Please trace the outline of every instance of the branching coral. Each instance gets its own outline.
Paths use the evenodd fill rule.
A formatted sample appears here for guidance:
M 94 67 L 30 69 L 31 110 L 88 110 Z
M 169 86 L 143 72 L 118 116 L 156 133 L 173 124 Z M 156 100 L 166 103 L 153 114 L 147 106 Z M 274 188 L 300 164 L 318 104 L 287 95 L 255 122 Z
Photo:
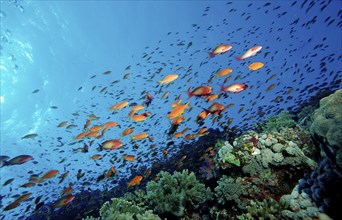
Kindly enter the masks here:
M 264 132 L 275 131 L 279 131 L 281 128 L 292 127 L 296 125 L 295 121 L 292 118 L 288 111 L 281 111 L 278 115 L 274 116 L 271 116 L 267 117 L 267 121 L 265 125 L 263 126 L 262 127 Z
M 259 219 L 259 220 L 263 219 L 272 220 L 276 220 L 281 219 L 281 211 L 282 211 L 286 208 L 286 204 L 284 203 L 279 203 L 273 199 L 265 199 L 261 201 L 253 201 L 253 199 L 247 207 L 248 212 L 242 215 L 238 216 L 237 217 L 238 220 L 250 220 Z
M 134 205 L 133 203 L 121 198 L 113 198 L 110 203 L 109 201 L 108 201 L 103 204 L 100 210 L 100 216 L 99 218 L 95 218 L 90 216 L 88 216 L 83 220 L 162 220 L 150 210 L 145 210 L 147 209 Z
M 247 181 L 244 181 L 244 179 L 240 177 L 239 177 L 235 179 L 224 175 L 219 181 L 218 179 L 218 185 L 215 189 L 215 196 L 220 204 L 225 204 L 231 202 L 236 204 L 240 209 L 244 209 L 246 206 L 246 202 L 245 202 L 239 198 L 242 196 L 246 196 L 251 195 L 258 192 L 259 190 L 258 188 L 254 186 L 251 182 Z
M 147 187 L 147 199 L 152 207 L 159 213 L 170 213 L 178 217 L 183 216 L 185 211 L 187 207 L 196 208 L 201 204 L 212 198 L 212 193 L 210 189 L 205 187 L 205 185 L 199 182 L 193 172 L 189 173 L 188 170 L 183 170 L 183 172 L 176 172 L 172 175 L 167 172 L 163 172 L 163 171 L 158 174 L 159 179 L 157 182 L 153 181 L 148 182 Z
M 161 220 L 158 216 L 153 214 L 151 210 L 145 210 L 145 209 L 135 205 L 133 203 L 121 198 L 113 198 L 111 202 L 108 202 L 104 203 L 100 210 L 100 212 L 101 220 Z

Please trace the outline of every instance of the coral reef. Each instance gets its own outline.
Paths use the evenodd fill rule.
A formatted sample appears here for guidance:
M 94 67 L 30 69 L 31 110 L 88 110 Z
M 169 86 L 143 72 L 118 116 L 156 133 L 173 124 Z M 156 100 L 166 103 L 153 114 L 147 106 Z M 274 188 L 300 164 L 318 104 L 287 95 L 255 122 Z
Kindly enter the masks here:
M 268 116 L 266 119 L 266 122 L 260 122 L 254 126 L 259 132 L 261 128 L 261 130 L 264 134 L 265 133 L 272 131 L 278 131 L 283 128 L 287 128 L 292 127 L 296 125 L 296 122 L 293 120 L 292 115 L 290 115 L 288 111 L 283 110 L 277 115 L 272 116 Z
M 236 166 L 240 166 L 240 161 L 238 157 L 237 157 L 233 147 L 227 140 L 220 148 L 220 143 L 218 146 L 219 149 L 218 154 L 218 160 L 222 168 L 224 169 L 227 167 L 223 166 L 228 163 Z
M 235 179 L 235 178 L 230 177 L 223 175 L 221 179 L 218 180 L 218 185 L 215 189 L 215 196 L 218 202 L 218 203 L 223 204 L 230 203 L 237 206 L 240 209 L 244 209 L 246 206 L 246 201 L 242 200 L 241 197 L 244 196 L 248 196 L 259 192 L 259 189 L 252 184 L 251 182 L 246 181 L 245 182 L 243 178 L 239 177 Z
M 303 144 L 302 139 L 298 135 L 298 128 L 284 128 L 277 132 L 273 131 L 261 135 L 252 131 L 247 132 L 233 141 L 233 146 L 227 142 L 218 149 L 218 153 L 216 160 L 222 168 L 226 168 L 228 163 L 237 166 L 242 166 L 243 171 L 252 175 L 263 172 L 263 170 L 271 167 L 290 166 L 295 168 L 300 167 L 308 167 L 313 170 L 317 164 L 308 157 L 307 157 L 303 151 L 309 152 L 308 142 Z M 313 144 L 310 148 L 314 148 Z
M 299 190 L 305 192 L 321 210 L 325 212 L 336 220 L 342 217 L 342 215 L 339 210 L 340 206 L 340 199 L 342 196 L 342 188 L 341 190 L 342 182 L 342 173 L 340 169 L 335 165 L 333 161 L 328 158 L 321 161 L 318 167 L 315 171 L 310 174 L 305 174 L 303 179 L 299 182 Z
M 287 218 L 288 219 L 309 219 L 318 218 L 320 214 L 319 209 L 312 203 L 310 198 L 309 197 L 305 192 L 301 192 L 301 194 L 298 190 L 298 185 L 297 185 L 290 194 L 282 196 L 280 201 L 285 204 L 287 205 L 287 209 L 281 211 L 282 216 Z
M 85 220 L 161 220 L 158 216 L 154 214 L 151 210 L 147 210 L 138 206 L 134 205 L 133 203 L 121 198 L 113 198 L 110 203 L 109 201 L 108 201 L 103 204 L 100 210 L 100 218 L 87 217 Z
M 315 112 L 313 117 L 314 119 L 312 124 L 310 128 L 311 133 L 327 139 L 327 141 L 331 148 L 331 150 L 336 156 L 336 161 L 338 165 L 342 168 L 342 113 L 341 109 L 342 105 L 342 90 L 337 90 L 336 92 L 320 100 L 320 106 Z
M 173 175 L 163 171 L 158 174 L 159 180 L 157 181 L 150 181 L 147 185 L 147 199 L 151 207 L 154 207 L 154 210 L 160 213 L 170 213 L 175 216 L 179 217 L 183 216 L 187 208 L 191 208 L 195 209 L 199 207 L 199 206 L 212 198 L 212 194 L 211 190 L 197 180 L 194 173 L 189 173 L 188 170 L 183 170 L 183 172 L 174 172 Z
M 264 219 L 273 220 L 277 220 L 281 219 L 281 212 L 286 208 L 286 204 L 282 203 L 279 203 L 275 200 L 271 198 L 267 199 L 265 199 L 261 201 L 253 201 L 253 199 L 247 207 L 248 212 L 244 214 L 240 215 L 236 217 L 238 220 L 252 220 L 257 219 L 261 220 Z

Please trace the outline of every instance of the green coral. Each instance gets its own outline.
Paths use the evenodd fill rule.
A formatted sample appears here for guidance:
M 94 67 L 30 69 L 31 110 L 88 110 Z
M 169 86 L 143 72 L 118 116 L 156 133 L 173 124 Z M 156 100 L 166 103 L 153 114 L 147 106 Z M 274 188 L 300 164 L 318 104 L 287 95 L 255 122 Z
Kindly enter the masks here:
M 154 210 L 160 213 L 170 213 L 174 215 L 179 217 L 184 215 L 185 210 L 187 207 L 198 208 L 202 204 L 208 200 L 212 198 L 212 193 L 210 189 L 205 187 L 205 185 L 199 182 L 193 172 L 189 173 L 189 170 L 183 170 L 183 172 L 176 172 L 172 175 L 167 172 L 162 171 L 158 175 L 159 179 L 157 182 L 151 181 L 147 183 L 147 201 L 149 201 L 150 206 L 154 208 Z
M 228 219 L 229 215 L 228 216 L 228 211 L 224 209 L 221 210 L 214 206 L 214 208 L 213 206 L 210 210 L 210 215 L 212 218 L 210 219 L 220 220 L 224 219 Z
M 269 199 L 265 199 L 261 201 L 251 201 L 249 206 L 247 206 L 247 208 L 248 212 L 238 216 L 237 217 L 238 220 L 276 220 L 281 219 L 281 212 L 288 207 L 283 203 L 278 203 L 278 202 L 271 198 Z
M 218 145 L 221 146 L 218 152 L 218 158 L 217 158 L 219 163 L 223 165 L 226 164 L 227 163 L 232 164 L 238 166 L 240 166 L 240 161 L 238 157 L 237 157 L 232 145 L 231 146 L 227 140 L 223 145 L 221 144 Z M 222 166 L 222 168 L 226 168 L 223 166 Z
M 124 199 L 131 202 L 135 205 L 146 208 L 148 204 L 147 205 L 146 198 L 146 192 L 144 190 L 138 189 L 133 192 L 129 192 L 124 194 L 123 199 Z
M 342 109 L 342 90 L 337 90 L 336 92 L 320 100 L 320 106 L 315 112 L 313 117 L 314 119 L 313 123 L 311 124 L 310 131 L 312 134 L 316 134 L 327 139 L 328 144 L 331 145 L 332 150 L 336 155 L 336 161 L 339 166 L 342 167 L 342 112 L 341 107 Z
M 215 196 L 217 199 L 218 203 L 223 204 L 225 204 L 231 202 L 235 202 L 240 209 L 245 209 L 246 205 L 240 198 L 242 196 L 248 196 L 259 191 L 256 186 L 255 186 L 250 182 L 246 181 L 244 183 L 243 178 L 239 177 L 235 179 L 234 178 L 223 175 L 218 181 L 218 185 L 215 189 Z
M 100 210 L 100 217 L 98 218 L 88 217 L 85 219 L 94 220 L 162 220 L 150 210 L 146 210 L 146 209 L 135 205 L 131 202 L 121 198 L 112 198 L 111 202 L 108 201 L 103 204 Z
M 298 185 L 296 185 L 290 194 L 283 195 L 280 200 L 281 203 L 286 204 L 286 209 L 285 209 L 281 211 L 281 215 L 287 219 L 318 219 L 321 213 L 319 212 L 319 208 L 314 205 L 308 195 L 304 192 L 299 192 L 298 189 Z
M 263 132 L 275 131 L 279 131 L 282 128 L 287 127 L 291 127 L 296 126 L 296 122 L 291 118 L 291 116 L 288 111 L 281 111 L 278 115 L 274 116 L 268 116 L 267 118 L 267 122 L 262 126 Z

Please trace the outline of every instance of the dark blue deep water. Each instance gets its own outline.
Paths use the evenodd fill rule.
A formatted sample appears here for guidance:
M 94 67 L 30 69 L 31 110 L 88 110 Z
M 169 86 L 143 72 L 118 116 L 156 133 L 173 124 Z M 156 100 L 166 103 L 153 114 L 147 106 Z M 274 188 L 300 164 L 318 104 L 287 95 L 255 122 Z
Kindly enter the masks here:
M 24 219 L 33 214 L 38 197 L 47 204 L 52 204 L 60 198 L 63 189 L 71 186 L 76 199 L 78 194 L 86 190 L 99 192 L 111 189 L 129 181 L 136 175 L 143 175 L 146 169 L 177 154 L 182 144 L 190 144 L 200 137 L 184 138 L 206 127 L 222 131 L 228 127 L 234 130 L 245 131 L 252 128 L 254 123 L 265 120 L 266 116 L 278 114 L 282 110 L 295 111 L 312 96 L 327 90 L 334 91 L 341 88 L 342 10 L 341 1 L 226 1 L 12 1 L 1 1 L 0 19 L 1 23 L 0 69 L 1 73 L 1 155 L 11 158 L 21 155 L 30 155 L 33 159 L 25 163 L 0 167 L 1 182 L 1 210 L 25 193 L 32 193 L 29 198 L 10 210 L 1 212 L 0 217 L 7 220 Z M 180 139 L 169 134 L 172 120 L 168 119 L 172 103 L 182 99 L 181 104 L 189 103 L 190 108 L 184 109 L 184 118 L 176 132 L 188 129 Z M 206 97 L 188 97 L 187 90 L 191 91 L 200 86 L 211 86 L 214 94 L 220 94 L 214 101 L 207 102 Z M 210 115 L 200 123 L 196 122 L 197 116 L 215 102 L 229 108 L 217 115 Z M 58 170 L 58 175 L 31 187 L 21 187 L 34 175 L 41 176 L 51 170 Z M 145 108 L 134 113 L 147 115 L 147 120 L 136 123 L 128 116 L 132 106 L 145 104 Z M 118 139 L 124 144 L 120 149 L 99 151 L 99 147 L 104 141 Z M 220 85 L 228 86 L 234 83 L 247 84 L 245 90 L 238 93 L 220 92 Z M 102 126 L 97 137 L 74 138 L 79 134 L 97 125 Z M 96 180 L 113 165 L 116 170 L 115 181 Z M 209 53 L 222 44 L 231 45 L 233 49 L 210 58 Z M 255 46 L 263 46 L 257 54 L 240 61 L 236 59 Z M 177 74 L 178 78 L 170 84 L 159 85 L 159 81 L 169 74 Z M 132 136 L 143 132 L 149 133 L 147 139 L 132 141 Z M 218 71 L 227 68 L 234 70 L 228 76 L 215 77 Z M 265 65 L 260 69 L 253 71 L 248 66 L 254 62 L 261 62 Z M 128 101 L 128 106 L 118 110 L 110 110 L 111 106 Z M 102 134 L 104 124 L 111 121 L 118 124 Z M 119 136 L 127 127 L 134 130 L 132 134 L 123 137 Z M 135 162 L 125 161 L 122 155 L 131 155 L 137 158 Z M 147 93 L 154 98 L 147 107 Z M 90 158 L 97 153 L 103 157 L 96 160 Z M 80 169 L 84 176 L 78 180 L 77 175 Z M 62 175 L 67 172 L 68 176 L 60 183 Z M 89 146 L 88 152 L 83 151 L 85 145 Z M 89 119 L 90 126 L 84 126 Z

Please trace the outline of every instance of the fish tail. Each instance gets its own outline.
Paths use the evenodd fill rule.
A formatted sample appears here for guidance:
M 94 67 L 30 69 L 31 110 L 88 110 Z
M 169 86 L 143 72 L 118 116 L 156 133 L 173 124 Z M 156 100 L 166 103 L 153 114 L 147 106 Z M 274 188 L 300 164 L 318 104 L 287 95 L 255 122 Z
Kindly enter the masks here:
M 189 96 L 188 100 L 189 99 L 194 96 L 193 95 L 193 94 L 189 89 L 187 92 Z
M 224 86 L 222 85 L 220 85 L 221 90 L 219 91 L 221 92 L 225 92 L 226 90 Z
M 239 61 L 241 61 L 243 59 L 240 57 L 234 57 Z
M 210 58 L 214 57 L 215 54 L 212 52 L 208 52 L 208 53 L 210 57 Z
M 0 168 L 6 166 L 8 166 L 10 164 L 6 161 L 2 161 L 0 164 Z

